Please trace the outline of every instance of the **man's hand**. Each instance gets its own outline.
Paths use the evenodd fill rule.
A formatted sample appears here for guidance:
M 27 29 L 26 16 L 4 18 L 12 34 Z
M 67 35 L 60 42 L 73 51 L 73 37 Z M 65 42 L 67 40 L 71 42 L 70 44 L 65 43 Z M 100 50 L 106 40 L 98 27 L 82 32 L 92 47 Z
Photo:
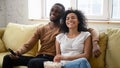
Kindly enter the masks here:
M 101 54 L 100 48 L 97 42 L 93 42 L 93 57 L 97 58 L 97 56 L 98 58 Z
M 13 52 L 17 55 L 9 54 L 9 56 L 13 59 L 18 59 L 20 56 L 18 52 L 16 51 L 17 52 Z

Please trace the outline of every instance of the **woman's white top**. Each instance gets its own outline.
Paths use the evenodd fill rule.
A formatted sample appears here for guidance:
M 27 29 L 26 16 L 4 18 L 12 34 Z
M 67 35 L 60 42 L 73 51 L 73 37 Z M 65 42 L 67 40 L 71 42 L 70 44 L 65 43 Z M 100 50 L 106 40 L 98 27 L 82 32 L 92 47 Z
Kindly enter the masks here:
M 67 33 L 61 33 L 56 36 L 56 40 L 60 43 L 61 55 L 65 56 L 69 56 L 76 55 L 83 53 L 84 43 L 88 36 L 90 36 L 90 33 L 88 32 L 81 32 L 79 35 L 73 38 L 68 38 L 66 34 Z M 67 62 L 69 61 L 63 60 L 61 62 L 63 65 Z

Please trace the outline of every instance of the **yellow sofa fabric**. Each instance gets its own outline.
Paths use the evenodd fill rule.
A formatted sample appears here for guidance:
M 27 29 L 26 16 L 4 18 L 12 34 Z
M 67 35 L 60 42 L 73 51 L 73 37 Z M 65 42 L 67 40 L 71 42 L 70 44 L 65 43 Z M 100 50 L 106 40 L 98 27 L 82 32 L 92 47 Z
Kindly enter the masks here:
M 90 59 L 90 63 L 92 68 L 104 68 L 105 66 L 105 54 L 107 43 L 107 36 L 103 31 L 101 34 L 100 32 L 99 38 L 100 42 L 99 40 L 99 44 L 101 51 L 102 54 L 97 58 L 95 58 L 91 57 Z
M 0 28 L 0 64 L 0 68 L 2 67 L 3 58 L 5 55 L 11 53 L 6 50 L 4 50 L 6 51 L 2 50 L 3 49 L 6 48 L 4 49 L 10 48 L 14 50 L 16 50 L 27 41 L 30 39 L 28 38 L 31 38 L 35 31 L 38 26 L 42 26 L 38 24 L 30 25 L 25 25 L 13 23 L 8 23 L 8 24 L 5 28 L 5 30 L 4 30 Z M 36 43 L 35 47 L 30 51 L 27 53 L 23 55 L 31 56 L 35 56 L 37 51 L 38 51 L 38 43 Z M 15 66 L 17 67 L 13 67 L 16 68 L 28 68 L 25 66 Z M 2 51 L 1 53 L 1 49 Z
M 1 28 L 0 29 L 0 53 L 3 52 L 7 51 L 6 50 L 5 46 L 2 40 L 2 37 L 5 29 Z
M 3 52 L 5 52 L 6 51 L 5 46 L 2 40 L 0 38 L 0 53 Z
M 36 25 L 26 25 L 28 26 L 24 25 L 12 23 L 9 23 L 7 26 L 2 39 L 3 39 L 5 45 L 7 49 L 10 48 L 14 50 L 16 50 L 22 46 L 20 45 L 23 45 L 27 40 L 28 42 L 28 39 L 32 36 L 35 31 L 36 27 Z M 29 54 L 34 55 L 35 55 L 35 54 L 37 51 L 38 46 L 36 45 L 32 51 L 28 52 Z
M 0 28 L 0 38 L 2 38 L 5 28 Z
M 108 34 L 108 44 L 106 54 L 106 68 L 120 68 L 120 52 L 119 54 L 120 50 L 120 28 L 111 28 L 107 30 Z

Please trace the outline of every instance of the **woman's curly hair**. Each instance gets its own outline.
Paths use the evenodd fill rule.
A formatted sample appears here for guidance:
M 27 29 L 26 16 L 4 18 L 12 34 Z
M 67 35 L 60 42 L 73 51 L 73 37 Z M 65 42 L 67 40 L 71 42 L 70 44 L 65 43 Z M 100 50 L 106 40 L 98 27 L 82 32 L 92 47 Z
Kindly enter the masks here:
M 87 25 L 86 18 L 83 13 L 79 10 L 71 10 L 73 9 L 65 11 L 64 15 L 61 22 L 61 26 L 60 30 L 65 33 L 65 32 L 69 32 L 69 30 L 65 22 L 66 22 L 66 16 L 70 13 L 72 13 L 76 14 L 77 17 L 79 22 L 78 26 L 78 30 L 79 32 L 84 31 L 89 31 L 87 29 Z

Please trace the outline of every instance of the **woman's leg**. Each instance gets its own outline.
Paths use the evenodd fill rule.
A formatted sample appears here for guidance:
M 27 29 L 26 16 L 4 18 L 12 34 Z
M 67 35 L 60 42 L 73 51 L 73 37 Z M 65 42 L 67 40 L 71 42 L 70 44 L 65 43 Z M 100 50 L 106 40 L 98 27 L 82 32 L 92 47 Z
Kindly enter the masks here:
M 80 58 L 69 62 L 64 65 L 64 68 L 91 68 L 90 64 L 89 63 L 86 58 Z

